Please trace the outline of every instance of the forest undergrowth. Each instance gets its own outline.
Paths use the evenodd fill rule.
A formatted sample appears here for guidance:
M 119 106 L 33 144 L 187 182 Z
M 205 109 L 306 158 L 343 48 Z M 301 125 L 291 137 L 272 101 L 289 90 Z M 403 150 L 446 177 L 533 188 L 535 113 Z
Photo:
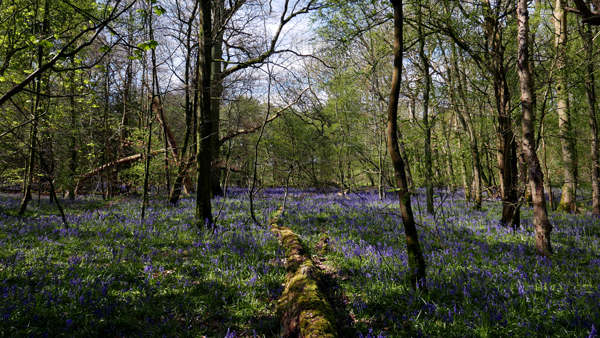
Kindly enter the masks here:
M 145 222 L 140 221 L 140 200 L 123 196 L 104 201 L 98 197 L 82 197 L 72 201 L 63 201 L 71 227 L 66 230 L 54 206 L 43 199 L 38 206 L 33 201 L 25 217 L 17 217 L 19 198 L 0 195 L 0 336 L 9 337 L 204 337 L 279 337 L 281 327 L 275 309 L 285 281 L 284 251 L 267 226 L 269 217 L 283 204 L 284 189 L 266 189 L 258 195 L 255 203 L 259 226 L 250 219 L 247 191 L 232 188 L 224 198 L 216 198 L 213 206 L 218 219 L 215 231 L 201 231 L 194 227 L 194 201 L 186 198 L 176 207 L 159 198 L 152 200 Z M 551 214 L 554 255 L 549 259 L 534 255 L 531 209 L 522 207 L 522 227 L 514 231 L 499 225 L 500 202 L 487 200 L 479 212 L 464 203 L 464 195 L 443 190 L 437 192 L 435 216 L 419 212 L 425 201 L 421 191 L 412 199 L 427 264 L 427 294 L 412 290 L 407 281 L 406 246 L 395 197 L 380 200 L 375 192 L 348 193 L 291 190 L 280 222 L 298 234 L 331 279 L 329 294 L 337 313 L 340 337 L 597 337 L 600 320 L 600 221 L 587 214 Z M 321 250 L 324 233 L 328 236 L 327 250 Z

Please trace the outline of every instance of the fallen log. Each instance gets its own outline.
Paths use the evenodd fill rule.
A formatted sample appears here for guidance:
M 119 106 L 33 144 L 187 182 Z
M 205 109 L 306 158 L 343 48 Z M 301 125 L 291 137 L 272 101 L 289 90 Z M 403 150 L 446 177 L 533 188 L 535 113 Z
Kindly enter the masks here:
M 117 166 L 129 164 L 137 161 L 143 158 L 144 154 L 140 153 L 126 157 L 113 161 L 101 166 L 96 168 L 91 171 L 80 176 L 80 177 L 75 190 L 77 194 L 82 184 L 89 179 L 98 175 L 107 170 Z M 161 150 L 156 150 L 151 152 L 150 157 L 160 153 L 166 151 L 163 149 L 159 149 Z
M 270 220 L 270 230 L 279 237 L 282 245 L 286 250 L 286 281 L 284 290 L 277 304 L 277 310 L 281 317 L 283 330 L 282 337 L 289 338 L 314 338 L 318 337 L 333 338 L 338 337 L 334 313 L 320 285 L 322 274 L 305 251 L 299 238 L 291 229 L 278 225 L 279 219 L 282 209 Z

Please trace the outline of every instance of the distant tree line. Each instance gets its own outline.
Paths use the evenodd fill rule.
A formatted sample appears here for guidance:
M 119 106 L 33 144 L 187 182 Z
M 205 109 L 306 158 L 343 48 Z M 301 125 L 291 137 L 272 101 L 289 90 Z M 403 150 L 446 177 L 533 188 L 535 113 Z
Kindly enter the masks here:
M 501 222 L 512 227 L 520 225 L 520 208 L 526 203 L 564 212 L 580 212 L 590 207 L 594 215 L 600 215 L 600 175 L 595 74 L 598 14 L 595 4 L 584 1 L 475 1 L 423 0 L 419 1 L 259 0 L 195 0 L 183 1 L 131 0 L 87 1 L 13 0 L 0 2 L 0 173 L 2 188 L 23 194 L 19 214 L 24 214 L 35 193 L 47 193 L 59 204 L 58 195 L 73 197 L 82 193 L 99 193 L 106 197 L 136 190 L 143 198 L 144 211 L 150 193 L 166 195 L 175 205 L 183 194 L 196 194 L 198 227 L 213 223 L 210 199 L 231 186 L 251 187 L 253 192 L 266 186 L 333 187 L 345 190 L 371 186 L 383 192 L 405 188 L 408 195 L 417 187 L 427 188 L 427 211 L 434 213 L 434 186 L 462 188 L 474 208 L 481 209 L 484 198 L 501 198 L 503 206 Z M 389 123 L 394 62 L 398 67 L 397 122 Z M 394 59 L 395 10 L 402 9 L 400 59 Z M 397 164 L 387 159 L 396 148 L 402 161 L 406 186 L 399 188 Z M 390 146 L 390 128 L 397 125 L 397 148 Z M 559 201 L 553 187 L 563 188 Z

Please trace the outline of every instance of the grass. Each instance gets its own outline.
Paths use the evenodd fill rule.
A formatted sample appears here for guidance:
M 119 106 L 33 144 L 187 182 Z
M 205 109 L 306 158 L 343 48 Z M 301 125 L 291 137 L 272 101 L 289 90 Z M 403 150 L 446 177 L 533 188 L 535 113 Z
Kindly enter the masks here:
M 64 202 L 72 228 L 66 231 L 54 207 L 43 200 L 38 207 L 34 202 L 23 219 L 11 213 L 18 208 L 19 198 L 0 196 L 0 337 L 89 337 L 98 336 L 121 337 L 278 337 L 280 326 L 274 309 L 285 279 L 284 252 L 266 226 L 268 216 L 282 204 L 283 192 L 277 189 L 265 191 L 257 201 L 257 215 L 265 227 L 250 222 L 247 198 L 243 190 L 232 190 L 228 197 L 214 200 L 214 211 L 222 209 L 215 233 L 203 232 L 193 227 L 193 201 L 185 198 L 176 208 L 159 199 L 153 200 L 144 223 L 139 220 L 139 199 L 120 198 L 108 201 L 92 198 Z M 324 232 L 331 238 L 323 261 L 335 282 L 330 284 L 342 337 L 596 337 L 600 322 L 600 220 L 584 215 L 551 214 L 554 254 L 551 261 L 534 256 L 531 210 L 523 207 L 522 228 L 515 231 L 499 226 L 499 202 L 485 201 L 483 211 L 474 211 L 463 202 L 463 196 L 442 190 L 437 192 L 435 216 L 417 212 L 425 199 L 419 193 L 413 201 L 427 267 L 429 294 L 418 293 L 409 288 L 404 237 L 395 199 L 379 200 L 375 194 L 365 192 L 346 196 L 310 191 L 293 191 L 280 222 L 296 231 L 312 251 Z
M 515 231 L 498 225 L 499 213 L 498 202 L 485 202 L 483 213 L 474 211 L 464 204 L 462 196 L 449 197 L 449 192 L 439 191 L 437 217 L 418 213 L 416 217 L 427 264 L 429 294 L 416 293 L 408 286 L 405 242 L 396 202 L 392 199 L 380 201 L 372 194 L 351 195 L 349 199 L 335 195 L 314 194 L 310 199 L 292 201 L 283 220 L 311 243 L 316 243 L 321 233 L 326 232 L 331 239 L 331 251 L 326 258 L 338 273 L 340 281 L 340 296 L 346 300 L 349 328 L 366 337 L 511 337 L 595 337 L 600 321 L 600 242 L 600 221 L 587 215 L 551 215 L 554 231 L 552 237 L 555 254 L 551 260 L 536 258 L 533 247 L 532 211 L 525 207 L 523 211 L 523 227 Z
M 273 310 L 284 278 L 284 269 L 281 263 L 283 254 L 275 238 L 268 230 L 248 222 L 241 207 L 228 207 L 227 200 L 214 202 L 225 203 L 221 219 L 214 233 L 202 232 L 192 226 L 193 202 L 185 199 L 178 207 L 169 206 L 163 201 L 153 201 L 144 224 L 139 221 L 139 200 L 120 199 L 111 201 L 99 209 L 87 209 L 91 205 L 98 206 L 99 201 L 81 200 L 69 203 L 71 228 L 66 230 L 47 202 L 31 208 L 30 217 L 21 218 L 7 215 L 0 215 L 0 293 L 0 336 L 72 337 L 113 336 L 182 337 L 273 336 L 280 328 Z M 262 214 L 267 215 L 275 207 L 265 200 L 258 205 Z M 15 200 L 5 197 L 1 202 L 5 209 L 14 209 Z

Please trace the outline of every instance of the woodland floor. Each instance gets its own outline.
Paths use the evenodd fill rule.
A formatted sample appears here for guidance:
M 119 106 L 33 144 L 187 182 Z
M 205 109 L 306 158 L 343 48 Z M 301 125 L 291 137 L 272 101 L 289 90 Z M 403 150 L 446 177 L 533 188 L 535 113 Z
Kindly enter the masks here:
M 200 231 L 193 225 L 193 200 L 184 198 L 178 206 L 170 206 L 163 197 L 153 199 L 145 221 L 140 220 L 140 199 L 124 196 L 105 201 L 97 197 L 82 197 L 72 201 L 62 200 L 70 227 L 66 230 L 55 207 L 43 198 L 39 205 L 33 200 L 24 218 L 15 215 L 20 198 L 0 193 L 0 337 L 279 337 L 282 325 L 276 309 L 286 280 L 285 251 L 269 227 L 269 220 L 284 201 L 284 189 L 264 189 L 254 201 L 259 225 L 249 218 L 249 202 L 245 189 L 230 189 L 226 197 L 214 199 L 213 211 L 218 219 L 215 231 Z M 578 215 L 551 213 L 554 255 L 548 260 L 534 255 L 531 210 L 523 206 L 522 227 L 514 231 L 498 225 L 500 202 L 487 200 L 482 211 L 474 211 L 460 192 L 436 191 L 436 215 L 418 212 L 426 201 L 421 192 L 412 198 L 427 266 L 429 294 L 416 293 L 407 285 L 406 246 L 394 196 L 380 200 L 375 192 L 347 193 L 292 190 L 278 223 L 297 234 L 309 257 L 322 272 L 321 284 L 334 312 L 338 337 L 597 337 L 600 326 L 600 222 L 584 211 Z

